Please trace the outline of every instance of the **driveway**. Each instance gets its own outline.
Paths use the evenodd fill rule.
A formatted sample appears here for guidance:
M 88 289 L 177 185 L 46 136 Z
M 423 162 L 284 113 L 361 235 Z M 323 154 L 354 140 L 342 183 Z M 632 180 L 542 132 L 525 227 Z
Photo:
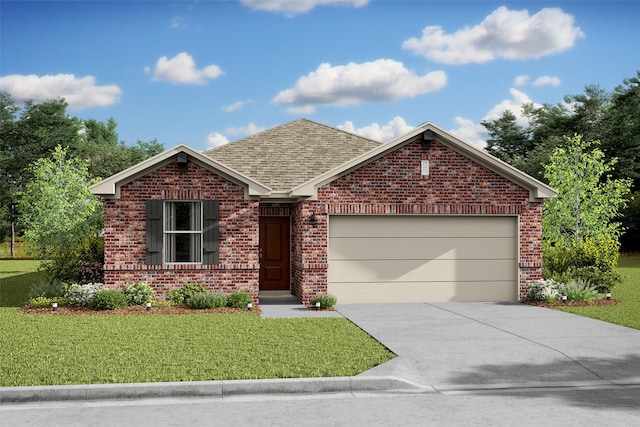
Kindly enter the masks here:
M 640 330 L 633 329 L 549 309 L 514 303 L 418 303 L 414 304 L 383 304 L 339 305 L 337 310 L 398 355 L 396 359 L 365 372 L 360 376 L 391 375 L 426 386 L 431 386 L 440 391 L 490 388 L 586 386 L 640 385 Z

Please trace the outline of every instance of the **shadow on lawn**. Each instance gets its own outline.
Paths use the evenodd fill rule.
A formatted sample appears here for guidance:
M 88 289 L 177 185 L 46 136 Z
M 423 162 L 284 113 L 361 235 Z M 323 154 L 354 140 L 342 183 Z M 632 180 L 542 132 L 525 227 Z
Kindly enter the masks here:
M 553 363 L 541 364 L 513 364 L 507 365 L 489 364 L 481 365 L 470 371 L 461 372 L 444 382 L 451 384 L 478 384 L 478 378 L 494 378 L 498 375 L 503 378 L 519 378 L 523 372 L 541 372 L 539 382 L 559 383 L 577 381 L 576 374 L 582 371 L 582 375 L 578 375 L 581 381 L 600 381 L 604 384 L 602 388 L 595 387 L 587 388 L 547 387 L 534 388 L 520 391 L 505 389 L 483 390 L 481 394 L 527 399 L 552 397 L 572 405 L 580 407 L 628 409 L 637 413 L 640 409 L 640 401 L 638 397 L 640 393 L 640 344 L 637 352 L 622 357 L 600 358 L 587 358 L 565 359 Z M 631 381 L 634 385 L 616 386 L 604 381 Z
M 45 272 L 33 272 L 0 279 L 0 307 L 22 307 L 28 300 L 28 296 L 31 285 L 44 279 L 46 274 Z

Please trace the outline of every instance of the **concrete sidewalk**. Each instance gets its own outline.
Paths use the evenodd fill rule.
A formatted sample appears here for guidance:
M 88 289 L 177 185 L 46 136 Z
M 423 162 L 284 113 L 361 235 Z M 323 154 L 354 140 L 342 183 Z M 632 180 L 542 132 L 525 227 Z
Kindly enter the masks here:
M 17 402 L 67 400 L 94 400 L 169 397 L 224 397 L 242 395 L 358 392 L 460 393 L 507 389 L 572 388 L 615 388 L 640 385 L 640 331 L 557 311 L 514 303 L 464 303 L 339 305 L 336 311 L 312 311 L 288 300 L 281 303 L 261 304 L 264 317 L 296 317 L 345 316 L 397 354 L 397 358 L 354 377 L 159 383 L 0 388 L 0 402 Z

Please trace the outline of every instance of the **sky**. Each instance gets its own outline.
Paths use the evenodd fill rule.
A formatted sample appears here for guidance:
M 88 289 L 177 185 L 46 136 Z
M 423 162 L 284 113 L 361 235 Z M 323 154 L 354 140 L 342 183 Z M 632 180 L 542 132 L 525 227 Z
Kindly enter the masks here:
M 497 119 L 509 108 L 524 125 L 521 104 L 559 104 L 566 95 L 582 94 L 586 85 L 596 84 L 609 92 L 640 70 L 639 39 L 640 1 L 514 1 L 338 0 L 62 1 L 1 0 L 0 5 L 0 91 L 7 91 L 19 105 L 29 99 L 39 102 L 62 96 L 68 102 L 68 114 L 85 119 L 116 120 L 119 139 L 127 144 L 156 139 L 168 149 L 181 143 L 203 151 L 299 118 L 306 118 L 386 143 L 427 121 L 482 149 L 488 134 L 480 121 Z

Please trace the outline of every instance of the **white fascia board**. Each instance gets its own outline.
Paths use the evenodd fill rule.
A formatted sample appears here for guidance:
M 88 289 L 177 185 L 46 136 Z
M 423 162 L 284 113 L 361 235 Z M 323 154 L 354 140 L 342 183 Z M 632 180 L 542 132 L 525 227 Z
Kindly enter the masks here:
M 120 186 L 132 181 L 153 171 L 172 161 L 174 156 L 181 152 L 187 153 L 191 159 L 202 166 L 211 170 L 229 180 L 245 187 L 247 196 L 260 196 L 268 194 L 272 191 L 270 188 L 246 176 L 241 173 L 194 150 L 184 144 L 181 144 L 163 152 L 99 182 L 91 186 L 90 190 L 92 194 L 99 195 L 108 198 L 119 198 Z

